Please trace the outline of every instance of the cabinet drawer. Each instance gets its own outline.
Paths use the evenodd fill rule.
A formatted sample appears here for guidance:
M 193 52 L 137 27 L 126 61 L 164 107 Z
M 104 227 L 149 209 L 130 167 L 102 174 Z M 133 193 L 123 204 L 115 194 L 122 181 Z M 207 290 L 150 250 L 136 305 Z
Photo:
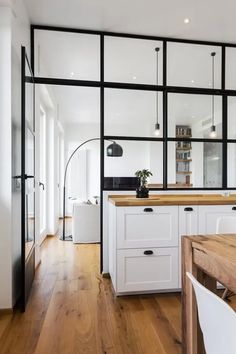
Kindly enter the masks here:
M 178 288 L 178 247 L 171 248 L 136 249 L 121 250 L 117 251 L 117 292 L 120 293 L 127 292 L 165 290 Z
M 169 206 L 151 207 L 147 206 L 147 207 L 118 208 L 117 213 L 117 236 L 117 249 L 132 248 L 159 247 L 178 246 L 178 206 Z

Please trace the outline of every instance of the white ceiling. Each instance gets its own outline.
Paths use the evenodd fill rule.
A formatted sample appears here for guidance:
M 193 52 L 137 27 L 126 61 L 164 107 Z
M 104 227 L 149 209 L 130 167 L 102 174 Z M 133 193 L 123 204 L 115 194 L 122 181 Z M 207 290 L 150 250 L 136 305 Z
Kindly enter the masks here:
M 168 0 L 118 0 L 31 0 L 25 0 L 30 15 L 31 23 L 100 30 L 119 32 L 127 32 L 131 33 L 173 37 L 231 42 L 236 42 L 236 24 L 235 20 L 236 4 L 235 0 Z M 190 24 L 185 24 L 183 20 L 187 17 L 190 18 Z

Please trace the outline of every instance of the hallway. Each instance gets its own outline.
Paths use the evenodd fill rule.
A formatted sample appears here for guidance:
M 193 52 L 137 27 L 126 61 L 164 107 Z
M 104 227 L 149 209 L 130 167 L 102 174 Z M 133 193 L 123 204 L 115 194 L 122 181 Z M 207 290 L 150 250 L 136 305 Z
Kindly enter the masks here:
M 55 237 L 48 237 L 44 243 L 42 249 L 42 263 L 38 268 L 27 308 L 24 314 L 17 312 L 12 315 L 0 315 L 0 354 L 45 354 L 49 353 L 58 354 L 111 354 L 115 353 L 124 354 L 176 354 L 181 353 L 180 336 L 180 295 L 173 294 L 141 296 L 114 298 L 109 280 L 100 278 L 99 269 L 99 245 L 75 245 L 70 242 L 61 242 Z

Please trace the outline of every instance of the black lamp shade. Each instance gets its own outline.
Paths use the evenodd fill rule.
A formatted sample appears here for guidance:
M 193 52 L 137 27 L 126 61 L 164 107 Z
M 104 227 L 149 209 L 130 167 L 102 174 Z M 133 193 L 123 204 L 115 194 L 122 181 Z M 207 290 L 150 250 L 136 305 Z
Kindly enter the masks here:
M 107 149 L 107 156 L 110 157 L 119 157 L 123 156 L 123 150 L 121 146 L 115 142 L 114 142 L 108 146 Z

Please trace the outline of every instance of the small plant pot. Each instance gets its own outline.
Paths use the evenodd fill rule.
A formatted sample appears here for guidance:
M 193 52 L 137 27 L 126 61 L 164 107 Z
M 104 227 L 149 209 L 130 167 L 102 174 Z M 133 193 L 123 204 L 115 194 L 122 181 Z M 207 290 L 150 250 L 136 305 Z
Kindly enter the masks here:
M 141 186 L 142 187 L 138 187 L 136 190 L 136 198 L 148 198 L 149 196 L 149 189 L 147 187 Z

